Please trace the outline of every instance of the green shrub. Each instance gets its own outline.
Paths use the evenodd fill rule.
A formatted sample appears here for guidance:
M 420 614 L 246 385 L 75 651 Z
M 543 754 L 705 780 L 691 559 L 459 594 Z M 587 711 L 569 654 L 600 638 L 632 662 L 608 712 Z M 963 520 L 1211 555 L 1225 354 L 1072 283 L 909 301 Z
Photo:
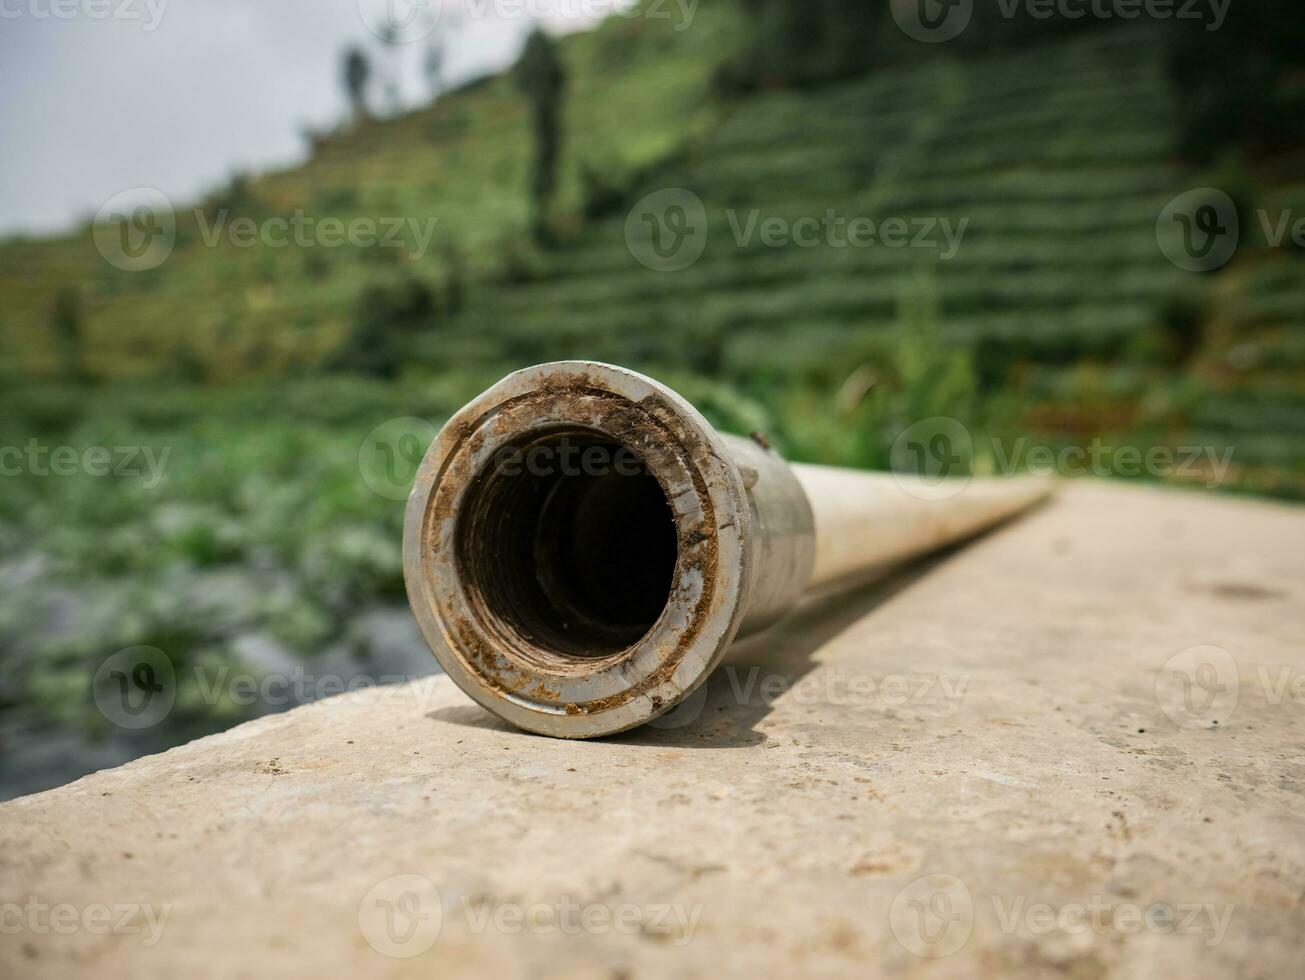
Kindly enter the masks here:
M 784 85 L 809 86 L 854 76 L 867 70 L 876 56 L 875 42 L 886 12 L 880 5 L 850 0 L 740 0 L 751 31 L 741 51 L 717 70 L 716 88 L 726 94 Z
M 356 303 L 348 336 L 333 358 L 333 366 L 339 369 L 393 379 L 401 372 L 412 339 L 423 332 L 431 330 L 437 321 L 438 301 L 429 286 L 411 276 L 403 276 L 394 282 L 382 285 L 373 285 L 365 289 Z
M 1217 158 L 1229 145 L 1241 147 L 1256 155 L 1300 147 L 1305 139 L 1305 106 L 1294 95 L 1289 83 L 1305 62 L 1305 29 L 1296 0 L 1258 0 L 1251 4 L 1232 4 L 1220 31 L 1208 31 L 1202 22 L 1176 21 L 1172 32 L 1167 59 L 1168 72 L 1178 97 L 1178 151 L 1186 158 L 1201 165 Z

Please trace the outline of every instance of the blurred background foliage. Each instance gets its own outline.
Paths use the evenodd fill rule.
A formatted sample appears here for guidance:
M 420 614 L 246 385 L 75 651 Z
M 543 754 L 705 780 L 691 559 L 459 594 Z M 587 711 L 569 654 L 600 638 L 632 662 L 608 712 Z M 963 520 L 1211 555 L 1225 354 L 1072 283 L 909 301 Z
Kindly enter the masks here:
M 837 0 L 703 0 L 687 31 L 662 18 L 622 17 L 557 41 L 536 34 L 516 71 L 444 91 L 419 111 L 378 113 L 365 54 L 346 52 L 336 72 L 354 108 L 337 130 L 311 134 L 312 158 L 293 170 L 241 176 L 179 213 L 175 252 L 154 271 L 119 272 L 98 255 L 89 225 L 61 238 L 0 241 L 0 446 L 147 446 L 170 455 L 157 487 L 139 478 L 0 476 L 0 724 L 8 765 L 5 796 L 227 725 L 265 708 L 202 697 L 189 670 L 197 664 L 273 672 L 315 658 L 341 672 L 434 670 L 404 612 L 400 546 L 402 503 L 370 490 L 359 453 L 369 433 L 388 419 L 414 416 L 434 424 L 508 370 L 548 359 L 593 357 L 646 371 L 678 388 L 727 430 L 765 432 L 793 459 L 884 468 L 893 439 L 912 421 L 938 415 L 960 419 L 975 436 L 974 468 L 993 469 L 989 440 L 1025 436 L 1046 445 L 1204 446 L 1235 451 L 1225 489 L 1298 499 L 1305 495 L 1305 268 L 1299 248 L 1267 242 L 1257 212 L 1305 217 L 1305 22 L 1293 2 L 1233 3 L 1225 25 L 999 16 L 997 4 L 976 3 L 973 24 L 954 44 L 917 45 L 894 26 L 887 5 Z M 930 216 L 969 221 L 962 248 L 947 261 L 931 249 L 737 246 L 726 213 L 758 208 L 763 216 Z M 204 229 L 221 216 L 288 217 L 300 210 L 316 218 L 437 218 L 430 249 L 208 246 Z M 178 667 L 178 706 L 165 725 L 142 736 L 115 731 L 91 705 L 88 679 L 107 654 L 139 643 L 162 648 Z M 1174 194 L 1204 185 L 1231 193 L 1241 213 L 1242 241 L 1232 262 L 1210 275 L 1180 271 L 1157 248 L 1156 218 Z M 623 224 L 633 202 L 662 187 L 688 187 L 704 201 L 713 233 L 699 262 L 673 275 L 644 269 L 628 251 Z M 1169 475 L 1204 487 L 1208 473 Z

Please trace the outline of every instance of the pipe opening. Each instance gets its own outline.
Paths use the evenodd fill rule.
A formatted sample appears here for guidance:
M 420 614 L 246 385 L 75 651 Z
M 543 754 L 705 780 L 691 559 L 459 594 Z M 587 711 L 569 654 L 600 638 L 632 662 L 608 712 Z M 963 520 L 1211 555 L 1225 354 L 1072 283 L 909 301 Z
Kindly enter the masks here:
M 661 486 L 635 451 L 603 434 L 580 428 L 531 433 L 502 449 L 469 486 L 455 532 L 455 550 L 464 590 L 483 627 L 529 659 L 588 658 L 610 656 L 634 645 L 654 626 L 669 601 L 678 553 L 674 513 Z

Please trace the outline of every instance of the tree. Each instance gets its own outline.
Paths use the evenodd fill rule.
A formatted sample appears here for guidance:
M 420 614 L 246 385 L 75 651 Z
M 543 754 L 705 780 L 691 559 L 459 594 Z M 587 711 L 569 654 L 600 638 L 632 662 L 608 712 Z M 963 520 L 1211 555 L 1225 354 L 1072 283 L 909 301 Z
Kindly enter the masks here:
M 444 71 L 446 66 L 447 54 L 452 45 L 453 35 L 460 32 L 463 21 L 460 13 L 457 9 L 446 11 L 435 31 L 431 35 L 424 57 L 423 66 L 432 101 L 436 100 L 443 93 L 445 84 Z
M 432 101 L 437 99 L 443 90 L 444 44 L 443 37 L 437 33 L 430 42 L 426 50 L 423 66 Z
M 365 53 L 359 47 L 354 47 L 345 52 L 344 81 L 354 120 L 363 119 L 367 114 L 366 91 L 371 72 L 370 63 Z
M 554 42 L 538 28 L 530 34 L 514 72 L 517 86 L 525 95 L 530 104 L 534 153 L 530 189 L 532 199 L 534 236 L 540 244 L 548 244 L 547 220 L 548 210 L 555 188 L 561 137 L 561 102 L 566 79 Z
M 394 116 L 401 114 L 403 106 L 402 97 L 401 74 L 399 65 L 400 57 L 400 35 L 396 26 L 390 25 L 383 31 L 381 39 L 386 48 L 388 61 L 383 82 L 386 110 L 389 115 Z
M 86 381 L 86 374 L 84 368 L 84 320 L 82 303 L 79 293 L 74 287 L 66 285 L 59 288 L 55 295 L 52 316 L 54 335 L 65 378 L 76 381 Z

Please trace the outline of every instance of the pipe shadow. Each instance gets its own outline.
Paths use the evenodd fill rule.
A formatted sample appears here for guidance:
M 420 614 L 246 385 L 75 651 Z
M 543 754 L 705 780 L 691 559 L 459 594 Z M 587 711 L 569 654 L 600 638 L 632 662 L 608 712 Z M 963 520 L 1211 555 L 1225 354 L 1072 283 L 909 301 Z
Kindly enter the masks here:
M 802 601 L 794 612 L 759 634 L 734 643 L 726 653 L 725 660 L 701 686 L 670 711 L 636 729 L 591 740 L 654 748 L 741 748 L 764 743 L 768 737 L 756 727 L 770 713 L 779 697 L 815 668 L 814 654 L 854 624 L 927 576 L 959 552 L 996 535 L 1016 521 L 1047 506 L 1043 500 L 1028 509 L 936 552 L 905 563 L 894 563 L 874 569 L 853 580 L 836 583 Z M 515 727 L 475 704 L 442 707 L 426 714 L 427 718 L 462 726 L 525 735 Z
M 756 727 L 772 710 L 777 699 L 818 665 L 813 655 L 841 634 L 925 576 L 950 556 L 950 550 L 853 584 L 845 584 L 803 600 L 797 610 L 763 632 L 737 642 L 727 651 L 725 660 L 697 690 L 669 712 L 634 730 L 605 737 L 603 741 L 660 748 L 740 748 L 760 744 L 769 738 Z
M 425 718 L 463 727 L 502 732 L 503 734 L 528 735 L 515 726 L 493 714 L 475 702 L 465 704 L 451 705 L 435 709 L 426 713 Z
M 813 653 L 912 583 L 928 569 L 920 569 L 911 574 L 902 573 L 887 579 L 803 600 L 796 611 L 760 633 L 734 643 L 726 653 L 726 663 L 717 667 L 710 677 L 674 709 L 633 730 L 591 740 L 654 747 L 744 747 L 766 741 L 766 735 L 756 731 L 756 724 L 770 712 L 772 703 L 766 696 L 767 685 L 755 683 L 758 677 L 780 677 L 788 687 L 814 669 Z M 463 727 L 529 736 L 476 703 L 445 706 L 426 713 L 426 718 Z
M 1054 498 L 1053 494 L 992 525 L 929 554 L 907 562 L 895 562 L 872 569 L 855 578 L 836 583 L 803 600 L 794 612 L 759 635 L 735 643 L 727 652 L 724 661 L 701 686 L 673 710 L 636 729 L 600 740 L 662 748 L 726 748 L 754 746 L 769 738 L 757 729 L 781 695 L 815 668 L 814 654 L 857 622 L 920 581 L 957 554 L 999 534 L 1012 525 L 1046 508 Z M 766 685 L 774 685 L 769 696 Z

